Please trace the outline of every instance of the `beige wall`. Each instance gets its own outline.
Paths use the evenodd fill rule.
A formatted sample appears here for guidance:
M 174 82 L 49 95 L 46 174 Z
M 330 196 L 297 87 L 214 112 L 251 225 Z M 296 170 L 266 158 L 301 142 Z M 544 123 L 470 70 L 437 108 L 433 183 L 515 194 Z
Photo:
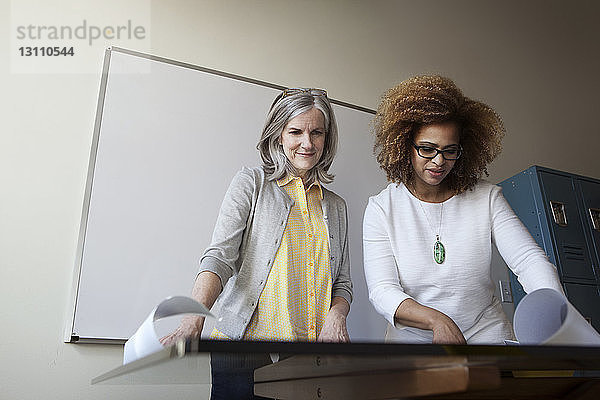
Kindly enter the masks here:
M 599 3 L 591 1 L 271 1 L 189 1 L 152 1 L 151 53 L 284 85 L 325 87 L 334 98 L 374 108 L 383 90 L 417 73 L 439 73 L 452 77 L 468 96 L 486 101 L 502 115 L 508 131 L 502 155 L 491 168 L 491 180 L 498 181 L 535 163 L 600 178 L 596 149 L 600 148 L 600 132 L 594 120 L 600 109 L 600 60 L 597 50 Z M 3 127 L 0 134 L 0 292 L 2 297 L 0 355 L 0 399 L 198 398 L 203 396 L 207 387 L 90 386 L 90 379 L 120 364 L 122 353 L 120 346 L 62 344 L 67 310 L 99 81 L 101 50 L 96 54 L 98 69 L 94 74 L 10 74 L 8 39 L 0 41 L 0 112 Z M 0 22 L 4 36 L 8 35 L 10 1 L 0 1 Z M 103 2 L 81 2 L 81 14 L 90 17 L 101 10 Z M 123 18 L 132 18 L 131 11 L 123 11 Z

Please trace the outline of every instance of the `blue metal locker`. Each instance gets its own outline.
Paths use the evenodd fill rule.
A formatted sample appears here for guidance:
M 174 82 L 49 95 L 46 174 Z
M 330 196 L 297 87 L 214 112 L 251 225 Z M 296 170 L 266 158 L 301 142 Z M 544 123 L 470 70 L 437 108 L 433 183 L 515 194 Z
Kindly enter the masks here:
M 567 297 L 592 324 L 598 331 L 600 328 L 600 180 L 581 176 L 538 166 L 533 166 L 500 183 L 505 197 L 515 212 L 540 246 L 544 249 L 550 260 L 556 266 Z M 510 280 L 515 307 L 525 294 L 515 275 L 509 270 Z
M 582 202 L 583 212 L 585 213 L 586 231 L 589 232 L 589 245 L 590 249 L 593 249 L 593 260 L 597 277 L 600 277 L 600 191 L 600 186 L 599 181 L 583 178 L 578 181 L 580 190 L 582 197 Z

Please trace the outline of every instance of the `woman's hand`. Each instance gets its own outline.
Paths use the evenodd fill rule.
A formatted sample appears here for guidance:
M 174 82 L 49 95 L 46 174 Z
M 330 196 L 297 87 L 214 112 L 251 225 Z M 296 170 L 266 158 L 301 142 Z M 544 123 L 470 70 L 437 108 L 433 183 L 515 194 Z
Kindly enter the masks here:
M 190 338 L 196 338 L 200 336 L 203 327 L 204 321 L 204 317 L 192 315 L 184 316 L 178 328 L 172 333 L 161 338 L 160 341 L 164 346 L 168 346 L 180 340 L 184 340 Z
M 461 331 L 451 318 L 441 312 L 437 312 L 440 314 L 437 319 L 433 323 L 432 329 L 433 335 L 433 344 L 466 344 L 466 341 Z
M 203 304 L 210 309 L 216 300 L 222 289 L 221 282 L 219 276 L 212 272 L 208 271 L 203 271 L 197 277 L 192 290 L 192 297 L 197 301 Z M 160 341 L 165 346 L 170 345 L 181 339 L 185 339 L 199 337 L 203 328 L 205 317 L 196 315 L 186 315 L 182 320 L 178 328 L 172 333 L 161 338 Z
M 332 298 L 332 301 L 330 309 L 323 323 L 322 329 L 317 340 L 319 342 L 349 342 L 350 340 L 346 326 L 346 320 L 350 307 L 349 303 L 342 297 L 337 296 Z
M 331 309 L 328 313 L 323 324 L 321 331 L 317 340 L 319 342 L 348 342 L 350 341 L 346 326 L 346 316 L 336 310 Z
M 408 298 L 401 302 L 395 313 L 395 321 L 403 325 L 414 327 L 421 329 L 430 330 L 433 332 L 433 344 L 466 344 L 466 341 L 460 329 L 450 317 L 443 313 L 430 307 L 424 306 L 412 299 Z

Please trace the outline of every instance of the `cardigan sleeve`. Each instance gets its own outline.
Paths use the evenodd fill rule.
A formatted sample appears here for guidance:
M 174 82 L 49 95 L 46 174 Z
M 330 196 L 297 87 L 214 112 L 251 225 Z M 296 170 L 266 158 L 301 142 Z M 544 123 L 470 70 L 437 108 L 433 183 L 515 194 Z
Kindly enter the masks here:
M 490 196 L 492 238 L 500 254 L 509 267 L 517 276 L 526 293 L 542 288 L 550 288 L 564 294 L 555 266 L 550 263 L 545 253 L 537 244 L 505 199 L 499 187 L 493 186 Z
M 223 287 L 231 277 L 238 272 L 239 264 L 240 248 L 252 205 L 252 199 L 255 185 L 253 175 L 250 169 L 244 168 L 235 175 L 223 199 L 216 222 L 210 245 L 204 252 L 200 260 L 200 267 L 198 273 L 205 271 L 210 271 L 218 275 Z
M 364 271 L 370 300 L 377 312 L 381 314 L 390 324 L 395 325 L 394 317 L 396 310 L 402 301 L 412 297 L 405 293 L 400 281 L 395 258 L 393 252 L 390 238 L 387 227 L 388 225 L 382 207 L 371 198 L 366 208 L 363 223 L 363 239 Z
M 332 287 L 332 297 L 343 297 L 350 305 L 352 302 L 352 297 L 353 293 L 350 269 L 349 247 L 348 238 L 348 226 L 347 207 L 345 201 L 340 199 L 340 208 L 342 209 L 340 213 L 340 225 L 344 227 L 343 232 L 343 237 L 340 237 L 342 258 L 340 262 L 340 268 Z

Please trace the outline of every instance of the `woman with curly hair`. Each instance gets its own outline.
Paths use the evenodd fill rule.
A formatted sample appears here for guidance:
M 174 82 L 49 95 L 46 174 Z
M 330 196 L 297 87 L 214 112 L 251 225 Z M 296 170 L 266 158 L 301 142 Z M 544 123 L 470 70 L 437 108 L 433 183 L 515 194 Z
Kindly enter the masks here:
M 494 293 L 494 285 L 490 277 L 492 242 L 496 245 L 507 264 L 518 277 L 527 293 L 545 286 L 562 292 L 555 266 L 551 264 L 502 196 L 500 188 L 480 179 L 484 173 L 487 177 L 487 165 L 501 152 L 501 140 L 505 132 L 501 119 L 488 105 L 466 98 L 451 80 L 440 76 L 418 76 L 403 82 L 385 93 L 374 121 L 375 149 L 377 160 L 391 183 L 379 194 L 370 198 L 365 212 L 363 229 L 364 265 L 370 300 L 376 309 L 389 322 L 385 341 L 410 343 L 501 344 L 507 339 L 515 339 L 512 327 Z

